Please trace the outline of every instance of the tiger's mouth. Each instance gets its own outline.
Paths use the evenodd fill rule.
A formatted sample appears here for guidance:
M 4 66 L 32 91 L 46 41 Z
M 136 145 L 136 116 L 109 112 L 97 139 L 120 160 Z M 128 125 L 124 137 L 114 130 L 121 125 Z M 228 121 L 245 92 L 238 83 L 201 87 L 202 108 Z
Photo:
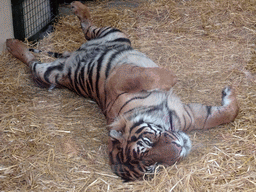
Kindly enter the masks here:
M 181 147 L 180 157 L 186 157 L 189 153 L 191 150 L 191 146 L 192 146 L 190 138 L 183 132 L 179 131 L 180 132 L 172 133 L 176 136 L 177 140 L 173 142 L 179 147 Z

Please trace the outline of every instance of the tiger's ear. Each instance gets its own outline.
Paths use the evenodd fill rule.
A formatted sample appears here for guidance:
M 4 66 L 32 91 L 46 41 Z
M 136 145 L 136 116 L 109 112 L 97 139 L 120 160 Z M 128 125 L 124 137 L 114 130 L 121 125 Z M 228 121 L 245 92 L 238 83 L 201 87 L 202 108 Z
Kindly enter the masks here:
M 114 130 L 124 132 L 124 130 L 126 126 L 127 120 L 122 116 L 119 117 L 112 122 L 112 123 L 107 126 L 108 130 Z
M 118 131 L 114 130 L 110 130 L 110 133 L 109 134 L 111 138 L 111 140 L 117 140 L 121 143 L 125 142 L 124 141 L 124 138 L 122 133 Z
M 108 147 L 109 155 L 112 156 L 114 156 L 112 155 L 116 153 L 114 152 L 113 154 L 113 151 L 117 151 L 118 153 L 119 149 L 119 148 L 123 148 L 123 147 L 125 144 L 125 140 L 123 136 L 122 132 L 115 130 L 110 130 L 109 134 L 108 143 Z
M 109 125 L 109 129 L 110 131 L 109 133 L 111 140 L 117 140 L 121 143 L 124 143 L 125 137 L 124 135 L 125 131 L 126 124 L 127 122 L 125 118 L 121 116 L 122 117 L 120 117 L 113 122 L 113 123 Z

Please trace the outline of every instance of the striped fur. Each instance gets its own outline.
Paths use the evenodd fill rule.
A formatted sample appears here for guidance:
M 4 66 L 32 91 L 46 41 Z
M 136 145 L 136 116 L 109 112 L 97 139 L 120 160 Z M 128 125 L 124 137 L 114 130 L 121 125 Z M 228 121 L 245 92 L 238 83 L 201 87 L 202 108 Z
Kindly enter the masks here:
M 131 47 L 131 43 L 127 36 L 119 30 L 110 27 L 98 28 L 91 24 L 88 8 L 79 2 L 73 2 L 72 7 L 75 13 L 81 21 L 81 26 L 86 38 L 88 41 L 77 50 L 66 57 L 58 59 L 51 63 L 41 63 L 23 48 L 20 42 L 13 40 L 7 40 L 7 45 L 8 49 L 13 55 L 21 60 L 31 68 L 34 80 L 42 87 L 63 87 L 71 90 L 82 96 L 91 98 L 97 103 L 106 117 L 109 131 L 109 139 L 108 146 L 111 169 L 126 181 L 141 179 L 145 173 L 153 173 L 158 164 L 171 165 L 183 158 L 191 151 L 191 142 L 189 138 L 185 133 L 196 129 L 207 129 L 234 120 L 238 113 L 238 105 L 234 91 L 231 87 L 224 88 L 222 94 L 222 106 L 207 106 L 200 104 L 183 104 L 177 96 L 170 90 L 176 82 L 176 77 L 171 71 L 158 67 L 154 62 L 141 52 L 135 50 Z

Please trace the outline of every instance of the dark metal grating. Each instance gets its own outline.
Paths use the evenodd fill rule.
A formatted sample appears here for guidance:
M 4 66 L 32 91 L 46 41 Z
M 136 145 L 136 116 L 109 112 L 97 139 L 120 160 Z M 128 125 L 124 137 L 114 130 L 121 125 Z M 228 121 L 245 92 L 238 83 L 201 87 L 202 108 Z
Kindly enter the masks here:
M 24 40 L 26 38 L 29 40 L 35 40 L 39 38 L 41 32 L 43 32 L 48 26 L 50 24 L 53 22 L 58 13 L 58 6 L 57 1 L 51 0 L 12 0 L 13 25 L 14 27 L 14 35 L 16 39 Z

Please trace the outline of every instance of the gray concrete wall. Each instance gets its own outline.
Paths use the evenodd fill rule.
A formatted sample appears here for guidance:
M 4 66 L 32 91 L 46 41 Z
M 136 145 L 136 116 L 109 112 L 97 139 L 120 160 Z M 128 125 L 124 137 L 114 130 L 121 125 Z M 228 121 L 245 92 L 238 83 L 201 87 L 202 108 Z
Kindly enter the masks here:
M 13 30 L 12 14 L 11 7 L 11 0 L 0 0 L 0 55 L 5 49 L 5 42 L 7 38 L 12 38 L 14 37 Z

